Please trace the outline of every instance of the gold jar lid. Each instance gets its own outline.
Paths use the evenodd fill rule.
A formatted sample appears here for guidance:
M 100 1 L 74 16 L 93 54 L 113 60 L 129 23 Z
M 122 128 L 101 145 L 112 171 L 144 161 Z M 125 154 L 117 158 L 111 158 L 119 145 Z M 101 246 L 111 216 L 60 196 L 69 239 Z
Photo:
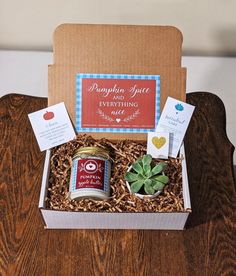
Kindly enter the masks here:
M 82 147 L 76 150 L 75 151 L 73 157 L 73 159 L 81 155 L 82 154 L 90 155 L 94 156 L 98 156 L 108 159 L 110 159 L 109 154 L 110 153 L 106 150 L 102 148 L 98 147 Z

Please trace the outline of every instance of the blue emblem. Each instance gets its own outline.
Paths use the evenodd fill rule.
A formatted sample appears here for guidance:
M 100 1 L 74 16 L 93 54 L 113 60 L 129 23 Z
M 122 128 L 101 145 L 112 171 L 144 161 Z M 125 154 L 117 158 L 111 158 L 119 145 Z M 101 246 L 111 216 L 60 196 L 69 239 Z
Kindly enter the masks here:
M 175 107 L 175 109 L 179 111 L 183 111 L 184 109 L 183 105 L 181 104 L 176 104 Z

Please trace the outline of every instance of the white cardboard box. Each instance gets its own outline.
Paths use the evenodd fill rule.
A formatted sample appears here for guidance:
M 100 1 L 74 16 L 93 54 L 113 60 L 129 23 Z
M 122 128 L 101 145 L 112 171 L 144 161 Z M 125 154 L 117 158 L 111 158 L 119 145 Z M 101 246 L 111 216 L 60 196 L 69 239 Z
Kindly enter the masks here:
M 186 68 L 181 67 L 181 57 L 183 36 L 179 30 L 170 26 L 154 26 L 98 25 L 76 24 L 63 24 L 55 30 L 53 42 L 53 65 L 49 65 L 48 84 L 48 103 L 51 105 L 64 101 L 72 120 L 75 124 L 75 75 L 80 72 L 117 74 L 122 73 L 128 74 L 161 75 L 161 109 L 168 96 L 184 101 L 186 92 Z M 158 213 L 119 213 L 85 212 L 59 211 L 46 209 L 45 198 L 47 194 L 47 186 L 49 174 L 50 152 L 48 151 L 46 157 L 39 206 L 44 219 L 46 228 L 77 229 L 97 228 L 116 229 L 183 229 L 190 211 L 191 210 L 185 158 L 182 163 L 184 210 L 184 212 Z M 107 133 L 104 137 L 104 133 L 90 133 L 96 139 L 103 137 L 113 140 L 126 139 L 143 141 L 147 138 L 145 133 Z M 180 153 L 185 157 L 183 147 Z
M 45 224 L 45 228 L 52 229 L 160 229 L 183 230 L 187 219 L 191 209 L 186 163 L 184 149 L 183 145 L 179 153 L 183 156 L 182 167 L 183 191 L 184 206 L 185 212 L 165 212 L 149 213 L 145 212 L 141 213 L 119 213 L 91 212 L 61 211 L 46 209 L 45 204 L 45 200 L 47 193 L 50 164 L 50 153 L 49 149 L 46 153 L 46 155 L 41 190 L 39 204 L 39 208 L 42 214 Z

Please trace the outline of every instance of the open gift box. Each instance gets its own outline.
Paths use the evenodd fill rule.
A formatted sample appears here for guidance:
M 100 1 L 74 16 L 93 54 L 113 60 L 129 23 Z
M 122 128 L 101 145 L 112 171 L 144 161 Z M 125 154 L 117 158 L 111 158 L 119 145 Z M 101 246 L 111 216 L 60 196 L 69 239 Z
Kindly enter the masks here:
M 74 123 L 76 118 L 76 74 L 80 73 L 101 74 L 156 75 L 160 75 L 160 107 L 162 108 L 168 96 L 184 101 L 186 85 L 186 69 L 181 67 L 182 34 L 175 27 L 155 26 L 84 25 L 76 24 L 64 24 L 57 28 L 54 35 L 54 64 L 49 66 L 49 83 L 48 100 L 49 106 L 64 101 L 71 118 Z M 47 196 L 48 182 L 50 171 L 50 151 L 47 150 L 43 175 L 39 206 L 43 216 L 46 228 L 83 229 L 89 228 L 124 229 L 183 229 L 190 211 L 191 212 L 184 147 L 182 146 L 180 152 L 182 163 L 182 187 L 184 211 L 180 212 L 131 212 L 113 212 L 109 213 L 101 212 L 61 211 L 47 208 L 45 200 Z M 144 141 L 148 138 L 146 133 L 131 133 L 93 132 L 89 134 L 96 139 L 104 137 L 113 140 L 122 140 L 126 139 L 140 141 Z

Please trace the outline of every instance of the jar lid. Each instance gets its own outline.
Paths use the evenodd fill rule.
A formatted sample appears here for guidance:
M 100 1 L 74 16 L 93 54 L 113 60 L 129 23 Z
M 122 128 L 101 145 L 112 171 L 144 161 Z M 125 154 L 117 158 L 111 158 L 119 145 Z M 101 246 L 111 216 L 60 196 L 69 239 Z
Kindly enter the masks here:
M 78 149 L 74 152 L 73 158 L 75 158 L 81 155 L 82 154 L 92 155 L 95 156 L 99 156 L 103 157 L 107 159 L 110 159 L 109 154 L 110 153 L 106 150 L 102 148 L 96 147 L 82 147 Z

